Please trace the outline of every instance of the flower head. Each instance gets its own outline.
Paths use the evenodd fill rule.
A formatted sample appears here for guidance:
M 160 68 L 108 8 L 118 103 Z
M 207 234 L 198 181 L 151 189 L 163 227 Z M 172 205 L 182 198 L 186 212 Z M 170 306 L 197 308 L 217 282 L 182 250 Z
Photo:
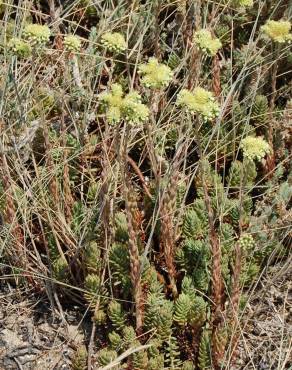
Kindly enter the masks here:
M 79 52 L 81 47 L 81 41 L 79 37 L 74 35 L 66 35 L 64 39 L 64 43 L 65 47 L 66 50 L 72 52 Z
M 139 65 L 139 72 L 142 76 L 141 82 L 145 86 L 151 88 L 157 89 L 167 87 L 171 80 L 173 76 L 173 74 L 170 68 L 164 64 L 158 62 L 158 61 L 155 57 L 149 58 L 148 64 Z
M 291 27 L 291 23 L 288 21 L 280 21 L 268 20 L 265 25 L 262 26 L 261 29 L 272 41 L 280 43 L 288 42 L 292 40 L 292 34 L 290 33 Z
M 112 52 L 118 53 L 126 50 L 127 46 L 127 44 L 123 35 L 119 33 L 115 33 L 107 32 L 106 33 L 102 35 L 101 40 L 102 45 L 106 48 Z
M 236 7 L 245 8 L 254 6 L 253 5 L 253 0 L 234 0 L 233 5 Z
M 177 104 L 181 106 L 187 108 L 185 109 L 191 113 L 198 113 L 202 115 L 205 120 L 210 120 L 214 118 L 219 115 L 220 108 L 214 97 L 212 93 L 200 87 L 197 87 L 192 91 L 185 89 L 181 90 L 181 91 L 178 95 L 177 100 Z
M 108 119 L 109 123 L 113 124 L 119 122 L 121 119 L 121 112 L 123 99 L 123 95 L 122 86 L 118 84 L 113 84 L 111 88 L 111 92 L 105 92 L 100 94 L 99 96 L 99 100 L 103 103 L 104 103 L 107 108 L 106 113 L 106 118 Z
M 106 108 L 106 117 L 111 124 L 124 120 L 132 124 L 137 124 L 142 122 L 146 120 L 149 115 L 149 111 L 146 105 L 141 103 L 141 97 L 138 93 L 134 91 L 127 94 L 123 98 L 123 91 L 121 85 L 117 84 L 113 84 L 111 88 L 111 92 L 102 93 L 99 96 L 100 101 L 103 102 Z
M 222 45 L 221 41 L 217 38 L 213 38 L 211 34 L 211 32 L 206 29 L 202 29 L 196 32 L 195 32 L 193 37 L 193 41 L 202 51 L 206 52 L 209 56 L 214 56 L 222 46 Z
M 18 38 L 11 38 L 8 44 L 8 49 L 15 55 L 21 58 L 25 58 L 30 56 L 31 54 L 31 47 L 29 43 Z
M 25 26 L 23 33 L 25 39 L 33 46 L 43 46 L 48 42 L 51 35 L 50 29 L 45 25 L 33 24 L 29 24 Z
M 244 250 L 252 250 L 255 246 L 255 242 L 252 235 L 250 234 L 242 234 L 239 240 L 240 247 Z
M 243 152 L 245 158 L 252 160 L 260 160 L 264 158 L 266 154 L 272 153 L 271 152 L 271 148 L 269 144 L 263 139 L 260 137 L 256 137 L 248 136 L 241 141 L 240 147 L 242 148 Z

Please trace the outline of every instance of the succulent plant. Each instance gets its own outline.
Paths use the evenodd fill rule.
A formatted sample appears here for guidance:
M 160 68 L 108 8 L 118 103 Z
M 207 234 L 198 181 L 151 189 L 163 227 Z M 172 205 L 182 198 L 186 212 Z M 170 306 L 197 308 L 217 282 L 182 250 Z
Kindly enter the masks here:
M 18 38 L 11 38 L 8 44 L 8 48 L 11 52 L 13 54 L 20 58 L 26 58 L 32 55 L 32 50 L 31 45 L 27 42 Z
M 137 92 L 133 91 L 129 93 L 124 96 L 121 85 L 117 84 L 113 84 L 111 88 L 111 92 L 104 92 L 99 95 L 99 99 L 104 106 L 106 111 L 106 117 L 110 124 L 114 124 L 124 120 L 128 122 L 133 125 L 141 123 L 147 119 L 149 115 L 149 110 L 146 105 L 141 103 L 141 96 Z
M 102 35 L 101 40 L 101 44 L 107 49 L 112 52 L 117 53 L 124 52 L 127 48 L 127 44 L 124 37 L 121 33 L 113 32 L 115 33 L 107 32 Z
M 289 257 L 292 189 L 290 155 L 292 142 L 289 68 L 292 58 L 289 44 L 292 40 L 290 13 L 287 2 L 242 0 L 224 0 L 217 4 L 184 0 L 98 1 L 94 0 L 62 1 L 62 9 L 51 1 L 0 1 L 0 133 L 0 198 L 1 284 L 9 276 L 24 293 L 36 291 L 51 297 L 51 283 L 62 306 L 91 316 L 94 336 L 89 353 L 82 344 L 72 356 L 72 369 L 112 366 L 116 369 L 185 370 L 220 369 L 227 366 L 242 353 L 236 349 L 238 320 L 246 320 L 241 301 L 249 301 L 263 270 L 272 265 L 274 270 Z M 253 358 L 255 369 L 262 366 Z M 247 334 L 242 331 L 239 341 Z
M 291 27 L 291 23 L 288 21 L 281 20 L 277 21 L 272 20 L 268 20 L 261 28 L 262 32 L 268 36 L 271 40 L 275 42 L 280 43 L 290 42 L 292 39 L 292 34 L 290 33 Z
M 168 86 L 171 80 L 172 80 L 173 74 L 170 68 L 166 65 L 158 62 L 157 58 L 149 58 L 148 64 L 143 64 L 139 66 L 139 72 L 141 76 L 141 83 L 145 86 L 149 88 L 156 89 L 164 88 Z
M 267 154 L 271 153 L 271 148 L 270 146 L 263 138 L 259 137 L 254 137 L 248 136 L 241 141 L 241 145 L 240 145 L 243 151 L 244 157 L 251 160 L 259 160 L 259 161 L 264 158 Z
M 193 37 L 193 41 L 202 51 L 206 52 L 209 56 L 214 56 L 222 46 L 221 41 L 217 38 L 212 37 L 212 35 L 210 31 L 206 29 L 202 29 L 195 32 Z
M 51 34 L 51 32 L 48 26 L 44 25 L 36 24 L 27 24 L 24 28 L 23 32 L 23 36 L 26 41 L 33 47 L 38 47 L 45 46 L 49 41 Z
M 177 97 L 177 105 L 185 108 L 188 112 L 193 113 L 197 113 L 201 115 L 206 121 L 211 120 L 218 116 L 220 110 L 219 106 L 214 97 L 212 93 L 200 87 L 198 87 L 191 91 L 184 89 L 181 90 Z
M 79 52 L 81 48 L 81 41 L 79 37 L 75 35 L 66 35 L 64 38 L 64 45 L 66 50 L 70 52 Z

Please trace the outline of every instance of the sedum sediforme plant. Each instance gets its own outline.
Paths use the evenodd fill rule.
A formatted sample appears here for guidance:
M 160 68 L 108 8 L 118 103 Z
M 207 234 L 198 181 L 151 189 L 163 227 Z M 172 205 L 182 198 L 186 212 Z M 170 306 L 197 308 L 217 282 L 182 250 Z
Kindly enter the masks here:
M 145 86 L 152 89 L 158 89 L 167 87 L 172 79 L 173 74 L 170 68 L 166 65 L 162 63 L 159 63 L 157 59 L 153 57 L 154 58 L 149 58 L 148 64 L 143 64 L 139 66 L 139 72 L 141 76 L 141 83 Z
M 105 107 L 106 111 L 106 117 L 109 123 L 112 124 L 120 122 L 121 120 L 125 120 L 130 124 L 137 124 L 141 123 L 147 119 L 149 114 L 148 107 L 141 102 L 141 97 L 138 93 L 134 91 L 129 93 L 124 96 L 123 90 L 121 85 L 117 84 L 113 84 L 111 88 L 111 92 L 105 92 L 100 94 L 99 99 Z
M 212 93 L 200 87 L 198 87 L 191 91 L 184 89 L 181 90 L 177 97 L 177 105 L 182 107 L 186 109 L 190 113 L 197 113 L 202 116 L 203 120 L 211 120 L 218 116 L 220 108 L 214 97 Z
M 51 32 L 48 26 L 44 25 L 36 24 L 29 24 L 24 27 L 23 34 L 24 39 L 33 47 L 41 47 L 46 45 L 49 41 L 51 34 Z
M 102 35 L 101 40 L 101 44 L 108 50 L 114 53 L 118 53 L 123 52 L 127 49 L 127 44 L 123 34 L 115 32 L 114 33 L 110 32 L 107 32 Z
M 218 38 L 212 37 L 211 32 L 206 29 L 202 29 L 195 32 L 193 37 L 193 41 L 197 47 L 203 51 L 204 52 L 211 56 L 214 56 L 222 46 L 221 42 Z
M 232 6 L 233 5 L 237 8 L 243 8 L 243 9 L 252 7 L 254 5 L 254 1 L 252 0 L 235 0 L 232 2 Z
M 70 52 L 79 52 L 81 48 L 81 41 L 79 37 L 75 35 L 66 35 L 64 38 L 64 45 L 66 50 Z
M 273 41 L 277 43 L 281 43 L 290 42 L 292 39 L 292 35 L 290 32 L 291 28 L 291 24 L 289 21 L 279 20 L 281 21 L 268 20 L 261 28 L 262 32 L 266 35 Z
M 272 151 L 271 150 L 270 146 L 263 138 L 259 137 L 247 137 L 242 140 L 241 145 L 242 151 L 243 149 L 243 154 L 247 159 L 260 161 L 262 159 L 268 154 Z
M 72 362 L 72 366 L 73 370 L 83 370 L 86 368 L 87 352 L 86 347 L 83 345 L 77 349 L 77 350 L 74 355 L 74 358 Z
M 0 190 L 1 220 L 1 283 L 10 275 L 10 280 L 29 291 L 54 293 L 64 307 L 77 305 L 92 329 L 88 351 L 78 350 L 72 364 L 76 368 L 104 367 L 129 350 L 131 355 L 123 358 L 116 368 L 141 369 L 220 369 L 230 366 L 240 353 L 236 351 L 238 330 L 247 315 L 240 315 L 240 292 L 248 293 L 271 265 L 286 261 L 289 256 L 291 213 L 291 110 L 289 76 L 291 25 L 289 10 L 285 2 L 270 1 L 269 7 L 252 0 L 234 0 L 215 5 L 190 1 L 89 1 L 63 2 L 61 14 L 55 1 L 55 14 L 51 2 L 33 2 L 12 0 L 0 3 L 0 164 L 2 168 Z M 135 353 L 130 352 L 145 343 L 152 346 Z
M 32 48 L 29 42 L 23 40 L 18 38 L 11 38 L 7 46 L 9 51 L 14 55 L 15 55 L 20 58 L 26 58 L 32 55 Z

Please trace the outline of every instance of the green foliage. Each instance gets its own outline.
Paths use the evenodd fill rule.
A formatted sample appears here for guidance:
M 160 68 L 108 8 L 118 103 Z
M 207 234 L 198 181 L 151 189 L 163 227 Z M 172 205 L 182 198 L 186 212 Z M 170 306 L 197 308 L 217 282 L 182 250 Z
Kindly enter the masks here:
M 248 286 L 257 279 L 258 276 L 260 271 L 260 267 L 257 262 L 255 262 L 251 260 L 250 262 L 246 261 L 243 267 L 241 274 L 240 280 L 242 285 L 247 286 Z
M 241 162 L 237 160 L 233 162 L 232 161 L 231 167 L 229 171 L 229 183 L 231 187 L 244 187 L 253 185 L 255 179 L 257 175 L 256 166 L 254 162 L 245 158 L 242 163 Z
M 202 334 L 201 337 L 199 351 L 198 362 L 198 366 L 200 370 L 205 370 L 210 369 L 211 364 L 210 351 L 210 336 L 208 330 L 205 329 Z
M 131 326 L 124 326 L 122 330 L 123 340 L 127 348 L 129 348 L 133 346 L 136 341 L 136 334 L 134 328 Z
M 79 347 L 78 347 L 76 352 L 72 361 L 72 369 L 75 370 L 85 370 L 87 366 L 87 351 L 85 346 L 83 345 Z
M 84 261 L 87 268 L 90 272 L 98 272 L 100 269 L 101 259 L 99 246 L 97 242 L 93 240 L 86 245 L 84 253 Z
M 236 226 L 239 224 L 239 220 L 241 219 L 243 223 L 249 224 L 250 220 L 250 206 L 249 201 L 245 204 L 238 199 L 231 199 L 229 203 L 229 215 L 231 219 L 234 226 Z
M 154 296 L 155 296 L 158 298 L 163 298 L 164 296 L 163 290 L 163 286 L 158 280 L 157 273 L 154 267 L 151 267 L 147 269 L 143 277 L 143 279 L 147 285 L 148 287 L 148 292 Z
M 127 246 L 124 244 L 116 243 L 111 246 L 109 260 L 110 258 L 110 265 L 112 272 L 115 285 L 120 285 L 123 290 L 125 296 L 128 295 L 131 288 L 131 283 L 129 273 L 130 269 L 129 254 Z
M 268 115 L 268 100 L 266 96 L 261 95 L 257 95 L 255 98 L 254 103 L 252 107 L 252 119 L 256 126 L 264 128 L 267 123 Z
M 205 320 L 206 316 L 206 304 L 203 298 L 194 295 L 194 289 L 189 296 L 187 293 L 181 293 L 175 303 L 174 310 L 174 319 L 179 325 L 184 326 L 188 324 L 192 326 L 197 327 L 202 326 Z M 183 287 L 186 289 L 186 282 Z M 191 290 L 188 285 L 187 290 Z
M 207 224 L 207 220 L 204 214 L 200 213 L 194 209 L 189 209 L 185 214 L 184 218 L 183 227 L 182 232 L 183 230 L 183 235 L 186 237 L 197 239 L 206 235 L 208 226 Z
M 143 350 L 139 350 L 141 351 L 135 352 L 132 356 L 132 365 L 134 370 L 144 370 L 148 369 L 148 359 L 147 352 Z
M 200 240 L 186 239 L 183 244 L 181 249 L 177 252 L 177 260 L 180 266 L 187 272 L 189 277 L 192 278 L 192 283 L 197 289 L 205 291 L 208 287 L 210 278 L 209 272 L 210 258 L 210 247 L 208 243 Z
M 205 159 L 201 161 L 201 166 L 195 179 L 196 181 L 196 185 L 199 197 L 203 199 L 204 199 L 204 195 L 202 179 L 202 171 L 204 171 L 204 179 L 205 185 L 207 188 L 210 196 L 213 197 L 217 197 L 222 198 L 224 194 L 225 194 L 221 176 L 214 170 L 207 159 Z
M 121 337 L 117 332 L 113 331 L 109 333 L 108 337 L 112 348 L 117 350 L 122 347 L 122 345 L 123 341 Z
M 164 368 L 164 357 L 162 353 L 161 355 L 159 355 L 154 358 L 150 358 L 148 362 L 148 369 L 151 370 L 163 370 Z
M 100 309 L 95 312 L 94 311 L 94 316 L 93 318 L 95 322 L 99 325 L 101 325 L 105 323 L 107 318 L 106 313 L 105 314 L 104 310 Z
M 192 302 L 191 309 L 189 315 L 189 320 L 191 325 L 197 328 L 203 325 L 206 319 L 206 311 L 207 305 L 203 298 L 199 296 L 196 296 L 194 300 Z
M 149 342 L 151 345 L 148 350 L 148 368 L 151 370 L 163 370 L 164 368 L 164 356 L 161 352 L 160 354 L 160 349 L 162 345 L 162 341 L 155 339 L 151 339 Z
M 182 365 L 182 370 L 195 370 L 194 364 L 190 361 L 184 361 Z
M 98 299 L 102 308 L 103 306 L 107 300 L 107 296 L 108 294 L 105 286 L 101 284 L 101 281 L 99 276 L 95 274 L 88 274 L 85 279 L 84 283 L 84 287 L 86 291 L 84 295 L 86 299 L 90 304 L 93 309 L 95 305 L 97 301 Z
M 160 353 L 159 350 L 162 344 L 161 340 L 157 339 L 151 339 L 148 344 L 152 345 L 148 348 L 148 350 L 149 358 L 153 358 L 159 356 Z
M 125 213 L 121 212 L 120 212 L 116 214 L 115 219 L 115 237 L 118 242 L 127 242 L 128 240 L 128 226 L 127 219 Z
M 108 308 L 107 312 L 113 326 L 118 330 L 122 330 L 126 323 L 126 315 L 122 308 L 121 304 L 119 302 L 115 301 L 111 301 L 109 305 L 108 304 Z
M 68 272 L 68 265 L 67 260 L 62 257 L 58 257 L 53 263 L 53 270 L 54 276 L 57 281 L 65 281 L 67 280 Z
M 167 300 L 153 293 L 148 295 L 145 307 L 145 315 L 144 322 L 146 330 L 152 330 L 155 337 L 163 340 L 164 339 L 168 338 L 172 331 L 173 315 L 173 302 Z
M 96 292 L 98 291 L 101 285 L 101 282 L 99 276 L 94 274 L 90 274 L 86 276 L 85 283 L 85 288 L 91 292 L 95 293 Z
M 86 289 L 86 293 L 85 291 L 84 296 L 88 302 L 92 307 L 94 307 L 97 300 L 97 297 L 100 292 L 101 285 L 99 276 L 94 274 L 90 274 L 86 276 L 84 283 L 84 288 Z
M 167 64 L 170 68 L 172 70 L 176 69 L 179 65 L 181 60 L 180 60 L 179 56 L 175 54 L 173 54 L 169 55 L 169 56 Z
M 5 208 L 5 204 L 6 204 L 5 202 L 6 198 L 5 200 L 6 196 L 5 198 L 5 192 L 4 190 L 2 181 L 0 181 L 0 208 L 1 212 L 3 212 Z
M 182 281 L 182 285 L 181 287 L 182 293 L 183 293 L 189 296 L 192 301 L 194 300 L 196 291 L 195 291 L 192 279 L 188 276 L 185 276 Z
M 183 326 L 187 324 L 189 320 L 189 314 L 191 309 L 192 303 L 191 299 L 187 294 L 183 293 L 181 293 L 175 303 L 174 320 L 179 323 L 178 324 Z
M 81 202 L 77 201 L 75 202 L 74 202 L 72 210 L 72 216 L 71 227 L 72 231 L 76 233 L 77 235 L 80 231 L 81 233 L 82 224 L 85 217 L 85 211 L 86 211 L 84 206 Z
M 105 366 L 107 365 L 117 358 L 117 354 L 116 351 L 105 348 L 102 348 L 98 353 L 98 364 L 101 366 Z
M 229 253 L 232 251 L 234 244 L 235 237 L 235 233 L 233 227 L 228 223 L 222 223 L 220 226 L 220 240 L 222 248 L 222 252 L 225 253 Z
M 244 294 L 255 291 L 250 286 L 261 277 L 263 269 L 289 258 L 292 195 L 290 158 L 291 138 L 291 108 L 289 79 L 291 28 L 288 6 L 284 0 L 280 6 L 271 0 L 269 6 L 258 6 L 261 2 L 250 0 L 224 0 L 216 4 L 183 0 L 103 1 L 84 0 L 59 2 L 24 1 L 0 1 L 0 132 L 1 170 L 0 189 L 1 231 L 2 283 L 13 274 L 20 288 L 27 282 L 30 288 L 49 293 L 48 284 L 36 277 L 46 273 L 52 278 L 60 304 L 89 313 L 97 327 L 92 366 L 103 367 L 125 351 L 149 343 L 154 345 L 122 360 L 115 369 L 212 369 L 211 346 L 220 345 L 228 362 L 230 343 L 227 330 L 232 322 L 230 314 L 233 278 L 238 242 L 241 248 L 240 288 Z M 225 326 L 217 325 L 214 303 L 214 277 L 219 261 L 222 275 L 222 315 Z M 71 363 L 74 369 L 87 367 L 85 347 L 80 347 Z M 138 244 L 142 276 L 130 247 Z M 214 256 L 217 239 L 221 250 L 221 261 Z M 131 221 L 137 234 L 129 241 Z M 139 309 L 142 314 L 142 328 L 137 319 Z M 128 201 L 135 192 L 135 205 Z
M 166 363 L 168 368 L 171 369 L 175 370 L 176 369 L 180 369 L 182 365 L 182 362 L 180 358 L 180 352 L 178 343 L 177 339 L 173 336 L 170 336 L 167 341 L 165 360 Z

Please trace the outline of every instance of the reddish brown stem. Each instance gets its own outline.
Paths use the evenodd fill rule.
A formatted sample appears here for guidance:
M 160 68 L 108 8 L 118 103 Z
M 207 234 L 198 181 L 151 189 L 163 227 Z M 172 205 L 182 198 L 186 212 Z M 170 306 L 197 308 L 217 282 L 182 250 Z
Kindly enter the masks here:
M 143 320 L 142 288 L 141 281 L 141 266 L 138 245 L 138 236 L 139 232 L 138 227 L 138 223 L 136 217 L 138 208 L 136 202 L 134 190 L 131 184 L 127 166 L 127 147 L 129 136 L 129 127 L 126 127 L 126 133 L 123 142 L 120 147 L 122 151 L 120 157 L 120 161 L 122 176 L 124 197 L 128 227 L 129 239 L 128 243 L 130 259 L 130 274 L 135 304 L 136 320 L 136 330 L 138 335 L 140 335 L 142 330 Z
M 213 91 L 215 96 L 218 97 L 220 96 L 221 92 L 220 73 L 220 66 L 219 59 L 218 55 L 215 55 L 213 59 L 212 72 L 212 77 Z
M 231 299 L 231 308 L 230 317 L 231 325 L 233 328 L 232 332 L 233 336 L 231 343 L 231 356 L 232 362 L 235 358 L 236 354 L 236 349 L 238 341 L 238 315 L 240 296 L 240 279 L 241 271 L 242 257 L 242 253 L 241 248 L 239 243 L 236 243 L 235 248 L 235 260 L 234 264 L 232 280 Z

